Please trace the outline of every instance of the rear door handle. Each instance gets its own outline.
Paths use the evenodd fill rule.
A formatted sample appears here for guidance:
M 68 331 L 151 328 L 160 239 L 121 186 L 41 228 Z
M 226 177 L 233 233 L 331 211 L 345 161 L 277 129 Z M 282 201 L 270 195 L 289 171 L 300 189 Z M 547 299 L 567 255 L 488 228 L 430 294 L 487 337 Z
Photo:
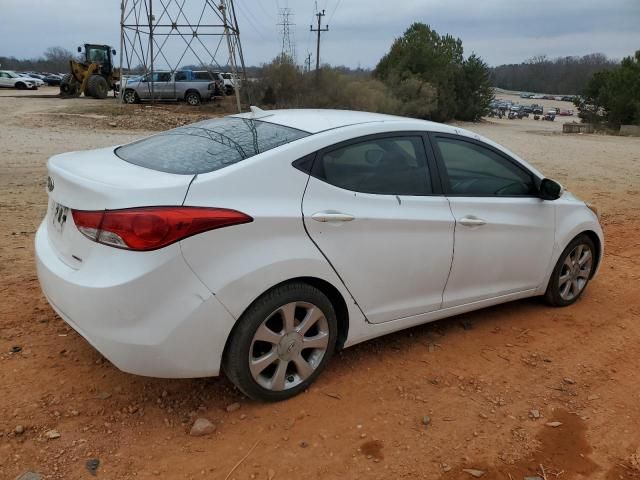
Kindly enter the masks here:
M 466 216 L 459 220 L 459 223 L 465 226 L 471 227 L 476 226 L 481 226 L 486 224 L 487 223 L 484 219 L 478 218 L 474 216 Z
M 320 222 L 348 222 L 353 220 L 356 218 L 352 215 L 336 211 L 322 211 L 314 213 L 311 217 L 314 220 Z

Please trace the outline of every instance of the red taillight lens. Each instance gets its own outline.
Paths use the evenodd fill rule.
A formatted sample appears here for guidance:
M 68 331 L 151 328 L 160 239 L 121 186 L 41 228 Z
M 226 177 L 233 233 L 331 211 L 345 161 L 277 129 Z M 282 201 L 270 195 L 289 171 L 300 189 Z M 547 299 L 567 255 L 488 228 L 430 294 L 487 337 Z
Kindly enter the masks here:
M 72 210 L 73 219 L 77 227 L 82 234 L 94 241 L 119 248 L 141 251 L 154 250 L 176 242 L 193 235 L 219 228 L 251 222 L 253 218 L 241 212 L 227 209 L 196 207 L 144 207 L 118 210 L 92 211 Z

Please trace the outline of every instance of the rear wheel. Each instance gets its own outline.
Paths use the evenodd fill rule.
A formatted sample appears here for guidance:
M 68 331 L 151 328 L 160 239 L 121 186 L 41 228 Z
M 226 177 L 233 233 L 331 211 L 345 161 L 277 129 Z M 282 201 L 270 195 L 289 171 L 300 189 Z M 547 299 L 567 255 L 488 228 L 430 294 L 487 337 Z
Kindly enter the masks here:
M 89 79 L 87 85 L 87 91 L 90 96 L 99 99 L 103 99 L 107 97 L 109 89 L 109 86 L 105 78 L 100 75 L 92 75 Z
M 287 399 L 306 389 L 317 377 L 324 368 L 334 352 L 337 335 L 337 323 L 335 311 L 329 299 L 318 289 L 305 283 L 292 283 L 279 286 L 268 292 L 254 302 L 242 316 L 226 348 L 223 366 L 226 376 L 244 393 L 255 400 L 274 401 Z
M 15 88 L 19 90 L 23 90 L 27 88 L 25 83 L 21 82 L 17 82 L 15 85 Z
M 187 92 L 185 96 L 185 100 L 188 105 L 195 106 L 200 105 L 201 101 L 200 93 L 196 92 Z
M 560 256 L 550 279 L 544 299 L 552 306 L 568 306 L 577 301 L 586 288 L 595 267 L 595 246 L 592 240 L 585 234 L 581 234 L 574 239 L 565 249 Z

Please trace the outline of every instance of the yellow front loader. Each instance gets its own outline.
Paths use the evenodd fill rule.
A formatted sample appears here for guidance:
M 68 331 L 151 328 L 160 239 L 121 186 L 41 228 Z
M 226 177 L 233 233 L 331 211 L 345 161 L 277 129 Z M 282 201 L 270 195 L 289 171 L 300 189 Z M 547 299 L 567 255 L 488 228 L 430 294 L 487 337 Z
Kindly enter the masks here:
M 63 76 L 60 86 L 61 95 L 66 97 L 83 95 L 101 99 L 106 98 L 110 90 L 116 90 L 116 83 L 120 78 L 120 71 L 114 67 L 113 60 L 116 51 L 107 45 L 84 44 L 84 62 L 74 60 L 70 60 L 70 73 Z M 78 47 L 78 52 L 82 52 L 82 47 Z

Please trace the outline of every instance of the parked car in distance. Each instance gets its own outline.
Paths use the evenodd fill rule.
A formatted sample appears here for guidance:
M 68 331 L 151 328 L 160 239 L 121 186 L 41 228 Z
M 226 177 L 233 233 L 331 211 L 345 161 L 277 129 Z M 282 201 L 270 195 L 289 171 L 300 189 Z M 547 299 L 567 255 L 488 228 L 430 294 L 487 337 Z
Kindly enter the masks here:
M 559 116 L 573 116 L 574 114 L 573 110 L 567 109 L 560 109 L 560 110 L 558 113 Z
M 49 86 L 55 86 L 60 85 L 62 78 L 60 75 L 54 74 L 50 74 L 46 76 L 45 76 L 43 80 Z
M 156 72 L 144 75 L 136 79 L 130 79 L 127 84 L 123 93 L 123 99 L 125 103 L 134 103 L 152 99 L 164 101 L 184 101 L 190 105 L 197 106 L 203 101 L 211 100 L 215 91 L 215 82 L 204 82 L 193 79 L 193 72 L 188 69 L 174 72 Z
M 33 74 L 23 73 L 19 73 L 18 75 L 32 82 L 36 87 L 40 87 L 45 85 L 45 82 L 41 79 L 39 75 Z
M 0 87 L 6 88 L 27 89 L 36 89 L 38 88 L 35 83 L 31 78 L 19 76 L 16 72 L 7 70 L 0 70 Z
M 35 236 L 36 265 L 41 288 L 54 310 L 117 367 L 127 372 L 156 377 L 199 377 L 225 374 L 247 397 L 267 401 L 283 400 L 303 391 L 319 376 L 336 350 L 412 326 L 525 297 L 542 296 L 552 306 L 569 306 L 579 299 L 600 266 L 604 239 L 596 211 L 513 153 L 486 138 L 456 126 L 387 115 L 337 110 L 262 110 L 252 107 L 252 112 L 207 120 L 160 133 L 122 146 L 57 155 L 48 160 L 49 209 Z
M 533 114 L 542 115 L 544 111 L 542 106 L 537 104 L 533 104 L 532 106 L 531 104 L 532 112 Z
M 563 101 L 573 102 L 575 98 L 576 97 L 572 95 L 570 96 L 562 96 L 561 99 Z
M 531 93 L 525 92 L 521 92 L 519 96 L 521 97 L 519 98 L 530 98 L 534 95 Z

